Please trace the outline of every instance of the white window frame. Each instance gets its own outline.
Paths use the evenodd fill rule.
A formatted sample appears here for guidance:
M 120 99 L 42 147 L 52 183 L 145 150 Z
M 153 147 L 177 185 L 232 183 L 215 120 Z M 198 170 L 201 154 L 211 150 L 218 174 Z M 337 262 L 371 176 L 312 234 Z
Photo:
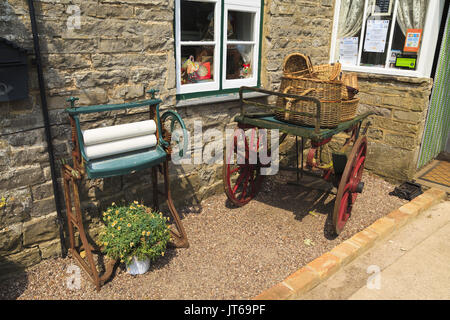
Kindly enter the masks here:
M 220 69 L 220 29 L 221 22 L 220 18 L 221 8 L 221 0 L 189 0 L 195 2 L 208 2 L 215 3 L 214 20 L 214 41 L 181 41 L 181 0 L 176 0 L 175 7 L 176 31 L 176 76 L 177 94 L 178 94 L 219 90 L 219 76 L 216 70 Z M 215 46 L 214 55 L 214 81 L 208 82 L 207 83 L 181 84 L 181 46 L 187 46 L 204 46 L 213 45 Z
M 391 68 L 386 68 L 362 66 L 342 65 L 342 69 L 346 71 L 392 75 L 414 77 L 430 77 L 437 44 L 438 36 L 443 13 L 443 9 L 445 4 L 445 0 L 429 0 L 422 40 L 420 55 L 416 70 L 406 70 Z M 341 0 L 335 0 L 335 9 L 330 52 L 330 63 L 336 62 L 334 58 L 336 54 L 338 40 L 337 36 L 338 30 L 339 16 L 341 4 Z M 389 38 L 388 53 L 390 52 L 395 27 L 391 28 Z M 358 63 L 360 63 L 364 36 L 360 36 Z M 395 22 L 398 3 L 398 0 L 394 0 L 394 9 L 393 24 L 395 26 Z M 366 2 L 364 16 L 366 16 L 366 11 L 370 0 L 360 0 Z M 363 20 L 362 32 L 364 32 L 366 19 Z M 387 53 L 386 65 L 388 65 L 389 54 Z
M 222 8 L 222 0 L 189 0 L 197 2 L 208 2 L 215 3 L 214 22 L 214 41 L 181 41 L 181 0 L 175 0 L 175 24 L 176 72 L 176 89 L 177 94 L 185 94 L 201 92 L 218 91 L 222 89 L 227 89 L 238 88 L 241 86 L 255 86 L 258 84 L 259 70 L 260 30 L 261 8 L 261 0 L 224 0 L 224 11 Z M 181 46 L 189 45 L 193 46 L 204 45 L 214 45 L 214 81 L 202 83 L 185 84 L 181 85 Z M 254 48 L 252 66 L 252 78 L 226 80 L 226 62 L 227 44 L 242 44 L 253 44 Z M 255 13 L 254 30 L 254 41 L 228 41 L 227 36 L 227 22 L 228 10 Z M 224 17 L 223 21 L 225 25 L 221 26 L 222 17 L 221 14 L 223 10 Z M 223 45 L 221 42 L 221 37 L 223 37 Z M 222 57 L 222 70 L 220 67 Z M 223 35 L 220 33 L 223 29 Z
M 229 1 L 225 0 L 224 13 L 223 37 L 224 41 L 222 51 L 223 58 L 222 73 L 222 88 L 225 89 L 238 88 L 242 86 L 256 86 L 258 81 L 259 59 L 259 50 L 260 28 L 260 6 L 251 6 L 252 3 L 258 4 L 259 1 Z M 252 77 L 243 79 L 238 79 L 226 80 L 227 46 L 234 44 L 253 45 L 252 70 Z M 228 11 L 235 11 L 252 13 L 254 14 L 253 29 L 253 41 L 240 41 L 228 40 L 227 33 L 227 23 Z M 237 4 L 234 3 L 244 3 L 247 5 Z

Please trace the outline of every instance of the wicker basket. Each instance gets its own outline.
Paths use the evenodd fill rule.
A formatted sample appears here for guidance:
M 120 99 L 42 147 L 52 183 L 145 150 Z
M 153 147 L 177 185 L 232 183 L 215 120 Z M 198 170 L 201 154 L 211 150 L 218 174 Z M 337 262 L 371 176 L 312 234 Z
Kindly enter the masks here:
M 285 92 L 284 90 L 289 87 L 292 87 L 291 93 L 299 95 L 303 93 L 306 89 L 316 89 L 308 96 L 311 96 L 322 100 L 329 101 L 338 101 L 342 99 L 342 95 L 347 91 L 346 86 L 342 82 L 338 81 L 320 80 L 320 79 L 289 76 L 283 76 L 281 83 L 280 92 Z
M 279 120 L 299 125 L 308 126 L 315 126 L 316 122 L 317 107 L 315 103 L 310 101 L 298 101 L 294 98 L 280 98 L 277 101 L 277 110 L 275 113 L 275 118 Z M 325 128 L 335 128 L 341 121 L 341 101 L 331 101 L 321 100 L 321 110 L 320 127 Z M 282 92 L 286 93 L 311 96 L 314 89 L 308 89 L 298 93 L 298 88 L 290 86 L 285 88 Z M 313 116 L 310 117 L 303 115 L 294 114 L 288 111 L 293 111 L 300 112 L 309 113 Z M 281 109 L 286 110 L 286 111 L 279 110 Z
M 358 81 L 357 75 L 354 73 L 343 73 L 341 77 L 341 80 L 345 85 L 359 90 Z
M 341 105 L 340 120 L 342 122 L 348 121 L 353 119 L 355 117 L 358 106 L 360 99 L 356 98 L 355 99 L 347 100 L 343 100 Z
M 310 76 L 313 70 L 313 66 L 309 57 L 299 53 L 294 53 L 287 56 L 286 57 L 283 64 L 283 72 L 285 76 L 299 77 L 306 76 Z
M 353 99 L 355 95 L 359 92 L 358 82 L 357 75 L 354 73 L 343 73 L 341 78 L 341 82 L 346 86 L 346 90 L 342 92 L 342 99 L 347 100 Z
M 339 77 L 341 72 L 341 65 L 340 63 L 337 63 L 333 64 L 325 64 L 314 66 L 313 65 L 313 70 L 312 77 L 322 80 L 328 80 L 333 81 L 338 80 Z

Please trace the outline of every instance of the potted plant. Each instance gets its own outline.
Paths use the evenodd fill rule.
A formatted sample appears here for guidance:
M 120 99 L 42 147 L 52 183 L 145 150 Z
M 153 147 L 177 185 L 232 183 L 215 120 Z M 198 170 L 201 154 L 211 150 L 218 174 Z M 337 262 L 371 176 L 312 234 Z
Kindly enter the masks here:
M 119 260 L 127 265 L 127 271 L 132 274 L 140 274 L 145 273 L 148 269 L 151 261 L 155 260 L 160 256 L 164 256 L 167 244 L 170 240 L 170 233 L 167 222 L 168 218 L 164 217 L 161 213 L 155 212 L 145 206 L 135 201 L 131 204 L 126 206 L 117 206 L 114 202 L 103 214 L 103 219 L 106 224 L 99 234 L 98 243 L 101 247 L 103 252 L 111 259 Z

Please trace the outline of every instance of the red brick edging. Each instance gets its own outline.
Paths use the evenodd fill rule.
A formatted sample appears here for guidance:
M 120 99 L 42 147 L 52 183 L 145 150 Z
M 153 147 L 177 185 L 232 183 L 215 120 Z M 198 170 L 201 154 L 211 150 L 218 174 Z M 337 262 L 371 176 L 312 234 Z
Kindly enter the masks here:
M 375 242 L 384 238 L 403 226 L 422 212 L 446 198 L 446 192 L 435 188 L 431 188 L 408 203 L 398 209 L 393 211 L 386 216 L 379 219 L 371 225 L 337 246 L 333 249 L 312 261 L 305 266 L 295 272 L 281 282 L 264 291 L 252 299 L 254 300 L 289 300 L 296 299 L 319 284 L 374 245 Z

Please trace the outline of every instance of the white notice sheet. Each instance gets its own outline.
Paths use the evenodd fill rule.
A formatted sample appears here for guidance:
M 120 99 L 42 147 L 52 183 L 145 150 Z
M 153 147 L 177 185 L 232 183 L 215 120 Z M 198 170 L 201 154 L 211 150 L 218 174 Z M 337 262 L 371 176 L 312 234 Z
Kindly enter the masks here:
M 367 20 L 367 28 L 365 40 L 364 45 L 364 51 L 369 52 L 384 53 L 386 44 L 387 35 L 389 27 L 389 20 Z
M 357 65 L 358 53 L 358 48 L 359 38 L 357 37 L 349 37 L 345 38 L 341 38 L 340 40 L 339 55 L 339 61 L 341 64 L 348 65 Z

